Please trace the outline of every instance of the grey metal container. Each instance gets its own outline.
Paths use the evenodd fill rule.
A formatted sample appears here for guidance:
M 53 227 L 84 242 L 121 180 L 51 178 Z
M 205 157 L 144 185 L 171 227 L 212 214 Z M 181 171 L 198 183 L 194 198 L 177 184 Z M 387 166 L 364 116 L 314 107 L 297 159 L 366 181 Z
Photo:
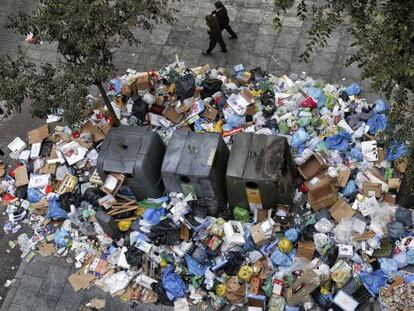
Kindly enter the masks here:
M 277 207 L 277 204 L 291 204 L 293 200 L 295 185 L 296 167 L 293 161 L 289 146 L 285 137 L 273 135 L 268 135 L 248 133 L 240 133 L 235 136 L 232 146 L 226 176 L 227 191 L 230 207 L 237 206 L 248 209 L 261 208 L 268 209 Z
M 98 173 L 104 181 L 110 172 L 123 174 L 127 177 L 124 185 L 129 186 L 138 200 L 141 200 L 149 197 L 154 198 L 162 196 L 164 192 L 164 188 L 161 176 L 161 167 L 165 152 L 165 145 L 158 134 L 144 127 L 122 126 L 116 128 L 112 128 L 107 135 L 101 147 L 97 163 Z
M 165 186 L 167 192 L 195 193 L 198 198 L 215 198 L 217 201 L 216 212 L 223 208 L 227 203 L 225 176 L 227 164 L 229 156 L 229 151 L 227 146 L 219 134 L 213 133 L 205 133 L 201 134 L 177 129 L 174 133 L 168 145 L 162 166 L 162 176 Z

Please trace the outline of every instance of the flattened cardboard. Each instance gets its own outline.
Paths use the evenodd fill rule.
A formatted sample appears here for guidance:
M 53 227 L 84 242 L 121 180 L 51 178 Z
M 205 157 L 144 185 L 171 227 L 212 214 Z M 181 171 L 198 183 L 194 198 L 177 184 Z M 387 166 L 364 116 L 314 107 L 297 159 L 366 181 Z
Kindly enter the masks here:
M 89 288 L 91 284 L 96 278 L 94 275 L 88 273 L 86 274 L 81 274 L 77 272 L 69 276 L 68 280 L 75 292 L 77 292 L 81 289 L 87 289 Z
M 260 223 L 251 227 L 251 234 L 254 241 L 257 246 L 260 246 L 264 244 L 268 241 L 268 239 L 262 229 L 261 224 L 262 223 Z
M 309 295 L 320 285 L 319 276 L 315 272 L 311 271 L 306 271 L 303 275 L 299 277 L 287 291 L 285 296 L 286 300 L 289 305 L 300 305 L 304 303 L 312 300 Z
M 205 104 L 205 108 L 204 113 L 203 113 L 206 118 L 213 121 L 214 120 L 216 119 L 218 112 L 217 110 L 210 105 L 209 104 Z
M 310 190 L 313 190 L 324 184 L 335 184 L 337 183 L 337 179 L 336 178 L 332 178 L 326 174 L 326 171 L 325 171 L 310 179 L 305 182 L 306 187 Z
M 52 255 L 53 255 L 55 248 L 53 243 L 44 243 L 38 247 L 38 253 L 43 257 L 48 257 Z
M 29 180 L 28 176 L 27 167 L 24 165 L 22 165 L 14 170 L 15 175 L 15 179 L 16 187 L 18 187 L 29 184 Z
M 48 211 L 48 203 L 47 199 L 45 199 L 38 202 L 34 203 L 31 204 L 31 212 L 36 215 L 46 215 Z
M 192 68 L 191 69 L 195 74 L 199 75 L 203 75 L 207 73 L 210 69 L 210 65 L 208 64 L 204 64 L 204 65 Z
M 55 175 L 56 173 L 57 167 L 57 163 L 54 163 L 50 164 L 46 163 L 41 169 L 40 167 L 39 173 L 42 174 L 51 174 Z
M 329 211 L 331 215 L 335 220 L 336 222 L 340 222 L 343 219 L 352 217 L 356 212 L 356 211 L 352 209 L 350 205 L 343 199 L 339 198 L 330 209 Z
M 329 208 L 337 201 L 338 195 L 338 194 L 335 188 L 330 184 L 324 184 L 317 188 L 308 192 L 308 201 L 315 212 L 322 208 Z
M 28 132 L 28 138 L 29 144 L 40 143 L 46 138 L 47 138 L 49 134 L 48 126 L 47 124 L 43 126 L 36 129 L 32 130 Z
M 346 185 L 350 177 L 351 173 L 351 169 L 347 168 L 342 170 L 339 173 L 339 175 L 335 186 L 339 187 L 340 188 L 344 188 Z
M 173 106 L 169 105 L 167 105 L 163 112 L 163 116 L 173 123 L 177 123 L 182 119 L 183 115 L 183 114 L 178 113 Z
M 381 196 L 381 184 L 377 183 L 365 182 L 363 184 L 363 195 L 368 197 L 373 196 L 377 197 L 375 198 L 380 198 Z
M 97 125 L 93 125 L 92 122 L 88 121 L 80 128 L 81 133 L 90 133 L 92 134 L 94 138 L 94 142 L 98 142 L 102 141 L 105 137 L 105 135 L 101 128 L 100 129 Z
M 315 250 L 315 245 L 313 241 L 304 241 L 302 242 L 298 242 L 297 254 L 295 255 L 298 257 L 303 257 L 311 261 L 313 258 Z
M 312 154 L 303 164 L 298 167 L 298 170 L 301 175 L 304 179 L 308 180 L 314 177 L 320 173 L 325 169 L 327 168 L 327 166 L 324 160 L 317 154 Z

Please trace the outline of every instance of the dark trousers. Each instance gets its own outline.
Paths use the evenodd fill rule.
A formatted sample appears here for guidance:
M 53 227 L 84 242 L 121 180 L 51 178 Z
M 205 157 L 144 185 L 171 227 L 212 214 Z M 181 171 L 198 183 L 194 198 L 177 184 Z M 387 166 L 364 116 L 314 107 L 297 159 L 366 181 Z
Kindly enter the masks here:
M 218 42 L 221 47 L 222 51 L 227 51 L 227 49 L 225 43 L 221 34 L 222 33 L 218 34 L 220 35 L 210 36 L 210 40 L 209 47 L 206 51 L 208 54 L 212 52 L 212 51 L 215 47 Z
M 232 36 L 230 37 L 237 38 L 237 34 L 233 31 L 229 24 L 226 25 L 228 26 L 224 26 L 223 25 L 222 30 L 225 30 Z

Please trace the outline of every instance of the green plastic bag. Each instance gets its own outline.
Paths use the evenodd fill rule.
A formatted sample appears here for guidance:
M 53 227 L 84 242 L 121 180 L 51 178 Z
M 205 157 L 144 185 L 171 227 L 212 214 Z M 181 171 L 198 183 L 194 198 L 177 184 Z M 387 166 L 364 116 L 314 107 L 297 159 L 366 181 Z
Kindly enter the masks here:
M 235 220 L 242 222 L 248 222 L 250 215 L 249 216 L 249 211 L 243 208 L 239 207 L 236 206 L 233 210 L 233 216 Z
M 330 94 L 326 94 L 326 99 L 325 106 L 329 109 L 333 109 L 336 103 L 337 99 L 334 95 Z
M 289 133 L 290 131 L 290 129 L 286 122 L 286 121 L 283 120 L 278 123 L 278 129 L 280 133 L 285 135 Z
M 309 126 L 307 125 L 311 124 L 311 118 L 309 117 L 301 117 L 298 121 L 298 125 L 303 128 L 304 127 Z
M 269 298 L 272 296 L 273 292 L 273 284 L 272 277 L 268 277 L 264 282 L 261 288 L 264 294 Z

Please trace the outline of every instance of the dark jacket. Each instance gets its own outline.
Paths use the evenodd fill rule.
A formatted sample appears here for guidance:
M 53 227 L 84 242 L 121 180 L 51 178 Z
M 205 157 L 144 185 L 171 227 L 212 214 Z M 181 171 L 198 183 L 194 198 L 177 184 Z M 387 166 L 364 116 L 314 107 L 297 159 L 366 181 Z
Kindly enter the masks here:
M 220 25 L 221 28 L 223 28 L 229 25 L 230 20 L 228 16 L 227 9 L 223 6 L 219 8 L 218 8 L 211 13 L 216 16 Z
M 213 38 L 218 38 L 221 34 L 221 30 L 219 22 L 216 16 L 214 15 L 207 15 L 206 18 L 208 29 L 208 34 Z

